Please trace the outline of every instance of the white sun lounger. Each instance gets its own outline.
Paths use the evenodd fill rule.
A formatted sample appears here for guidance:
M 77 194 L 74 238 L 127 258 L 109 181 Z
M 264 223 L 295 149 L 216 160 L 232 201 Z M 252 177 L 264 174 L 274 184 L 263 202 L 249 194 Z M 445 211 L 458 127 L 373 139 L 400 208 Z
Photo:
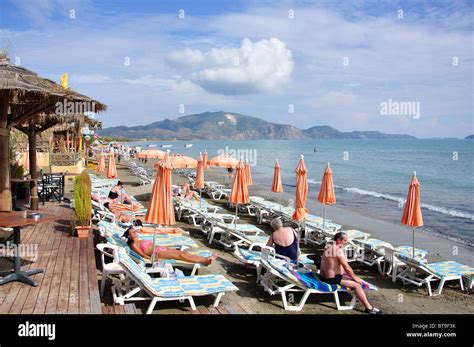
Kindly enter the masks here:
M 196 310 L 196 308 L 193 297 L 197 296 L 214 295 L 216 296 L 213 306 L 217 307 L 223 295 L 228 292 L 237 290 L 239 289 L 235 286 L 222 275 L 206 275 L 192 276 L 180 278 L 152 278 L 137 265 L 123 249 L 119 249 L 118 253 L 119 261 L 127 276 L 126 280 L 118 282 L 113 286 L 114 298 L 114 303 L 123 305 L 127 302 L 134 301 L 152 300 L 146 312 L 150 315 L 158 302 L 167 301 L 178 301 L 187 300 L 191 306 L 192 310 Z
M 216 223 L 212 228 L 210 236 L 210 244 L 214 238 L 215 234 L 219 233 L 224 235 L 218 242 L 227 248 L 234 248 L 237 246 L 241 246 L 252 247 L 266 245 L 269 237 L 264 231 L 252 224 L 238 224 Z
M 282 299 L 285 310 L 292 311 L 301 311 L 303 308 L 308 298 L 312 294 L 332 294 L 334 298 L 338 310 L 349 310 L 354 308 L 356 302 L 356 298 L 352 291 L 345 287 L 340 285 L 333 285 L 320 281 L 318 275 L 313 272 L 309 272 L 305 270 L 296 270 L 293 264 L 285 257 L 270 253 L 268 249 L 263 247 L 261 257 L 261 265 L 267 271 L 260 278 L 260 283 L 270 295 L 280 294 Z M 287 299 L 287 294 L 293 292 L 303 292 L 303 296 L 297 305 L 290 305 Z M 339 292 L 346 292 L 352 295 L 352 299 L 349 305 L 340 305 Z M 378 290 L 376 287 L 368 283 L 364 282 L 364 290 Z
M 474 275 L 474 268 L 452 261 L 446 261 L 431 263 L 426 263 L 420 260 L 411 257 L 405 254 L 395 253 L 395 256 L 405 264 L 405 267 L 401 266 L 398 267 L 401 271 L 395 274 L 395 279 L 401 279 L 403 284 L 410 283 L 420 287 L 426 284 L 429 296 L 440 295 L 442 292 L 445 282 L 450 281 L 458 281 L 462 291 L 464 289 L 462 277 L 468 278 L 469 286 L 470 288 L 472 285 L 472 278 Z M 435 293 L 432 292 L 431 283 L 434 281 L 440 281 Z
M 248 249 L 242 248 L 236 245 L 234 252 L 233 251 L 234 256 L 238 259 L 243 263 L 249 266 L 253 266 L 256 268 L 257 276 L 257 283 L 259 283 L 262 268 L 261 263 L 261 250 L 259 251 L 253 249 L 254 245 Z M 302 265 L 306 267 L 314 264 L 314 261 L 308 258 L 308 255 L 304 254 L 300 254 L 299 258 L 297 263 Z M 276 253 L 274 247 L 265 246 L 261 246 L 258 248 L 264 248 L 268 249 L 270 253 Z

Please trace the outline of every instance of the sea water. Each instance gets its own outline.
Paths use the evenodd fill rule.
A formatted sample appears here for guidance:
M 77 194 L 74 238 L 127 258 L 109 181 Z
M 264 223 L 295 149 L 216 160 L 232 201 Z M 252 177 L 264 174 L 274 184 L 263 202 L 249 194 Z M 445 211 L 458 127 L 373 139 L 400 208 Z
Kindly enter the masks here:
M 275 159 L 279 160 L 284 191 L 294 191 L 295 179 L 295 169 L 302 154 L 308 170 L 308 199 L 316 199 L 326 164 L 330 163 L 333 173 L 337 205 L 377 219 L 398 223 L 400 222 L 409 186 L 414 170 L 421 185 L 421 197 L 424 222 L 423 231 L 433 233 L 474 247 L 474 141 L 453 139 L 433 140 L 264 140 L 242 141 L 176 141 L 150 142 L 146 144 L 172 144 L 171 153 L 180 153 L 197 158 L 201 150 L 207 149 L 209 158 L 225 152 L 238 156 L 248 157 L 252 165 L 252 177 L 255 185 L 271 187 Z M 193 147 L 184 147 L 189 143 L 194 143 Z

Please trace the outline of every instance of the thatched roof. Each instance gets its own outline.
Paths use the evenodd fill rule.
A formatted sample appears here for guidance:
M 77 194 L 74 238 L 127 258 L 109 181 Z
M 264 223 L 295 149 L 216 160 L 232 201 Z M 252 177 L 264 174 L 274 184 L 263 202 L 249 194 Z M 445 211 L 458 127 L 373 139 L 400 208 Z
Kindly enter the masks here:
M 62 131 L 64 130 L 77 131 L 81 128 L 86 124 L 93 126 L 100 122 L 94 119 L 84 115 L 62 116 L 58 116 L 54 114 L 47 115 L 45 114 L 40 114 L 33 119 L 28 125 L 16 125 L 15 128 L 23 132 L 28 132 L 30 129 L 30 127 L 34 127 L 36 133 L 38 133 L 51 129 L 54 131 Z
M 94 103 L 94 110 L 97 112 L 106 110 L 106 105 L 98 101 L 70 89 L 66 89 L 53 81 L 39 76 L 35 73 L 22 67 L 11 64 L 11 63 L 5 54 L 0 52 L 0 92 L 7 93 L 10 95 L 10 113 L 13 117 L 13 123 L 25 124 L 23 123 L 32 119 L 24 116 L 30 114 L 35 114 L 39 121 L 44 117 L 51 117 L 59 122 L 65 121 L 65 119 L 77 114 L 59 114 L 53 113 L 56 111 L 55 104 L 67 102 L 81 102 Z

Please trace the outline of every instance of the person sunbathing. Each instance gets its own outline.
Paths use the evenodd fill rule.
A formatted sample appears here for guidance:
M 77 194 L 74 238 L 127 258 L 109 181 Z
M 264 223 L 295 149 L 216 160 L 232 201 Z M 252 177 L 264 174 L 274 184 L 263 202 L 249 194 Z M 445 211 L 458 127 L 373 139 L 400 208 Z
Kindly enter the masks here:
M 178 250 L 160 246 L 155 246 L 155 259 L 174 259 L 192 263 L 198 263 L 206 265 L 210 265 L 214 260 L 218 258 L 220 254 L 216 253 L 209 257 L 202 257 Z M 151 259 L 153 252 L 153 240 L 142 240 L 138 239 L 137 234 L 134 228 L 130 228 L 122 235 L 127 239 L 126 241 L 130 248 L 146 259 Z
M 111 189 L 108 195 L 108 198 L 113 200 L 113 202 L 117 203 L 132 204 L 133 202 L 129 195 L 124 192 L 123 187 L 123 183 L 119 180 L 116 185 L 112 188 Z
M 181 228 L 177 227 L 168 227 L 166 228 L 154 226 L 145 226 L 144 227 L 143 222 L 147 223 L 144 219 L 144 218 L 138 217 L 134 217 L 136 218 L 132 221 L 133 227 L 138 232 L 141 234 L 173 234 L 182 235 L 184 232 Z
M 189 184 L 187 183 L 183 183 L 181 191 L 180 196 L 185 199 L 193 199 L 200 200 L 200 198 L 197 192 L 191 190 Z
M 334 242 L 328 243 L 325 247 L 321 260 L 321 264 L 319 278 L 324 282 L 330 284 L 342 285 L 353 290 L 354 290 L 356 296 L 365 308 L 365 312 L 371 314 L 380 314 L 383 312 L 370 304 L 362 287 L 363 281 L 355 275 L 347 260 L 346 256 L 343 249 L 348 241 L 348 236 L 343 232 L 338 232 L 334 237 Z
M 103 204 L 103 206 L 109 210 L 112 214 L 114 214 L 117 221 L 123 223 L 127 223 L 132 222 L 134 218 L 133 217 L 130 213 L 127 213 L 120 209 L 115 207 L 117 203 L 115 199 L 107 198 L 98 198 L 98 196 L 93 194 L 92 196 L 92 200 L 96 201 Z M 131 207 L 139 205 L 140 207 L 139 203 L 134 202 Z

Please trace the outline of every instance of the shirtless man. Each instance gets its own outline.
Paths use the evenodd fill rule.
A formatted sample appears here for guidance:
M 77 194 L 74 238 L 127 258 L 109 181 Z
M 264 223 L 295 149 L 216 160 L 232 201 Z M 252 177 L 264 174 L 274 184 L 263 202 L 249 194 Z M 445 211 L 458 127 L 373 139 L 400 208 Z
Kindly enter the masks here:
M 343 232 L 338 232 L 334 237 L 334 242 L 326 244 L 321 261 L 320 274 L 320 279 L 324 282 L 331 284 L 339 284 L 352 289 L 354 291 L 357 298 L 365 306 L 365 312 L 371 314 L 380 314 L 383 312 L 370 304 L 362 287 L 362 280 L 355 275 L 346 258 L 343 248 L 348 242 L 347 234 Z

